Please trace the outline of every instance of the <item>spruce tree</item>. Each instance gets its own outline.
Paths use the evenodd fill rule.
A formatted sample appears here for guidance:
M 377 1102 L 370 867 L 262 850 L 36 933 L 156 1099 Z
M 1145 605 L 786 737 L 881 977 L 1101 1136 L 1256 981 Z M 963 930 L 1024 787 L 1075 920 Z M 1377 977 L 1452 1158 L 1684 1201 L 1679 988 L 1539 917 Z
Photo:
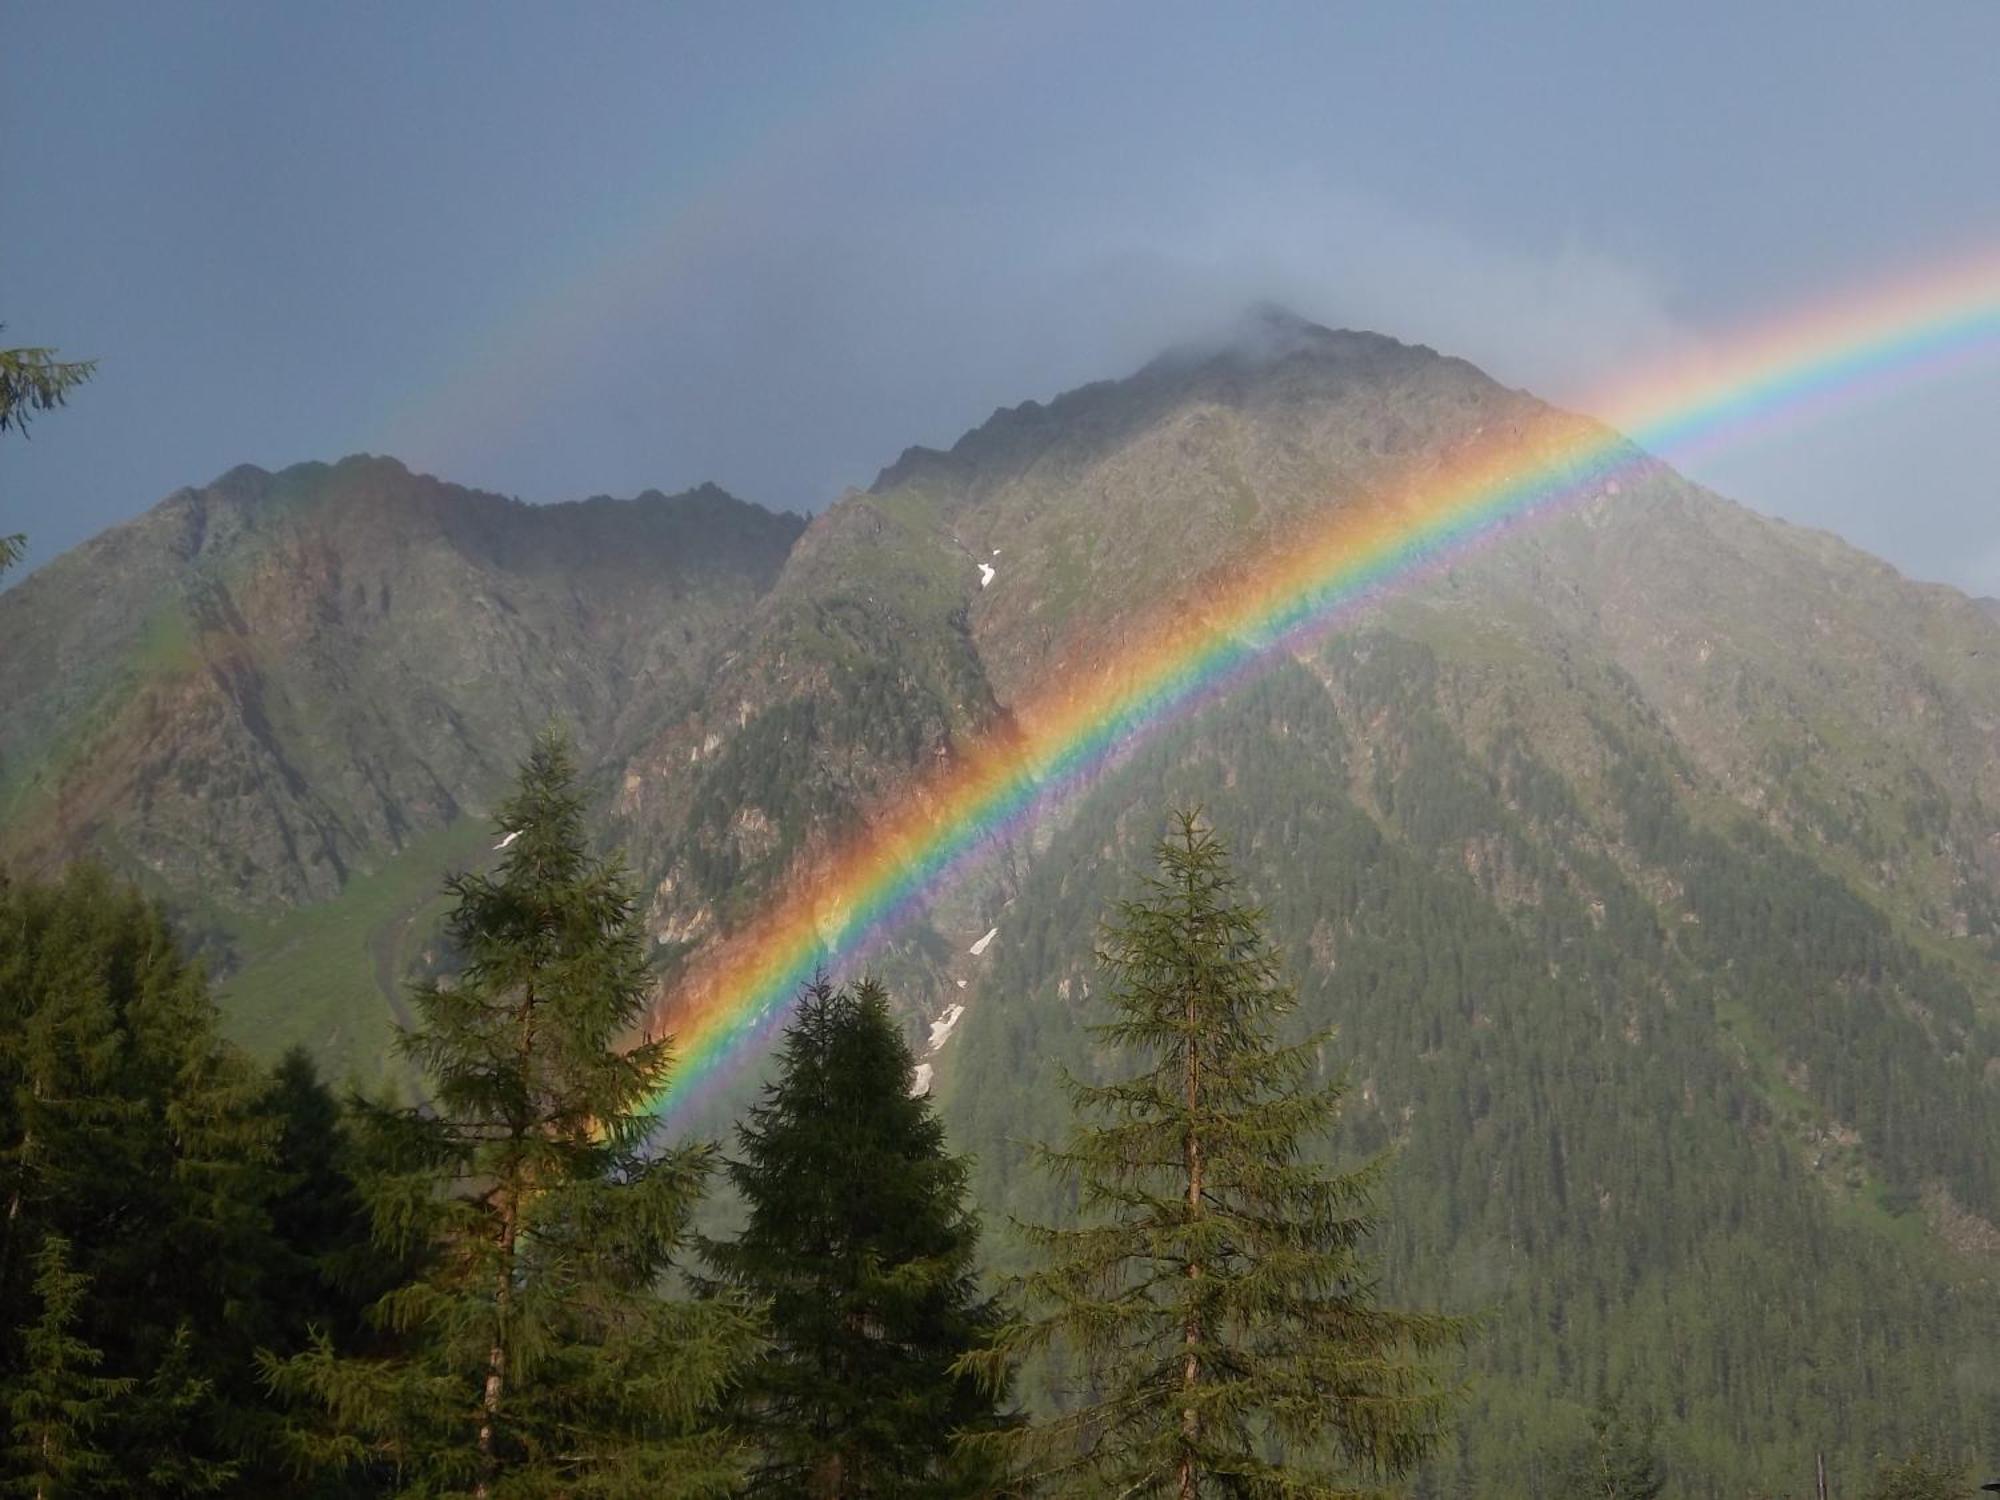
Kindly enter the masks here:
M 329 1334 L 337 1349 L 359 1349 L 376 1339 L 366 1310 L 409 1273 L 410 1265 L 393 1263 L 374 1243 L 368 1212 L 357 1186 L 348 1114 L 303 1049 L 293 1048 L 274 1067 L 262 1107 L 277 1126 L 274 1148 L 274 1190 L 267 1205 L 277 1252 L 269 1278 L 269 1298 L 289 1315 L 270 1334 L 265 1344 L 287 1354 L 304 1345 L 308 1328 Z
M 337 1355 L 381 1355 L 393 1349 L 393 1334 L 372 1326 L 367 1310 L 414 1269 L 410 1261 L 396 1262 L 375 1244 L 367 1210 L 356 1183 L 348 1114 L 301 1049 L 286 1053 L 274 1069 L 262 1107 L 278 1126 L 275 1148 L 276 1187 L 269 1203 L 275 1257 L 266 1281 L 266 1301 L 278 1316 L 265 1319 L 265 1360 L 297 1354 L 322 1337 Z M 272 1475 L 267 1488 L 283 1487 L 296 1500 L 356 1500 L 376 1493 L 365 1471 L 321 1464 L 306 1476 Z M 301 1429 L 325 1428 L 324 1409 L 302 1399 L 271 1415 L 279 1430 L 272 1449 L 295 1447 Z
M 99 1441 L 99 1431 L 133 1381 L 96 1374 L 104 1353 L 78 1336 L 77 1327 L 89 1278 L 70 1268 L 70 1242 L 51 1233 L 34 1256 L 34 1292 L 40 1310 L 35 1322 L 21 1329 L 22 1367 L 7 1396 L 10 1431 L 8 1492 L 41 1500 L 58 1500 L 104 1492 L 113 1478 L 112 1462 Z
M 0 348 L 0 434 L 12 428 L 25 435 L 33 414 L 65 405 L 70 391 L 90 378 L 96 361 L 61 362 L 55 358 L 56 350 L 45 347 Z M 0 576 L 24 555 L 27 539 L 24 534 L 0 535 Z
M 647 1105 L 669 1073 L 666 1043 L 624 1047 L 650 992 L 632 891 L 620 867 L 589 854 L 570 755 L 560 736 L 540 737 L 500 818 L 506 852 L 495 874 L 455 876 L 450 931 L 463 968 L 412 992 L 416 1023 L 399 1045 L 421 1072 L 428 1105 L 366 1111 L 362 1188 L 383 1250 L 416 1258 L 416 1271 L 382 1298 L 374 1314 L 399 1347 L 379 1357 L 344 1356 L 328 1341 L 269 1368 L 280 1387 L 324 1402 L 334 1430 L 302 1444 L 310 1461 L 356 1463 L 404 1497 L 684 1497 L 724 1493 L 741 1465 L 706 1419 L 755 1345 L 754 1325 L 736 1303 L 672 1301 L 661 1292 L 711 1168 L 713 1148 L 688 1145 L 649 1156 Z
M 78 865 L 56 883 L 20 882 L 0 892 L 0 1233 L 0 1296 L 9 1309 L 31 1304 L 31 1252 L 55 1235 L 67 1242 L 70 1269 L 88 1279 L 89 1296 L 78 1304 L 77 1336 L 102 1353 L 105 1377 L 138 1381 L 103 1442 L 114 1474 L 101 1488 L 156 1495 L 212 1493 L 236 1480 L 255 1492 L 253 1460 L 265 1430 L 266 1400 L 253 1369 L 253 1349 L 272 1311 L 263 1291 L 271 1250 L 265 1206 L 270 1189 L 270 1122 L 259 1111 L 256 1071 L 217 1035 L 217 1016 L 200 969 L 184 959 L 159 908 L 94 869 Z M 10 1397 L 25 1375 L 18 1350 L 0 1349 L 0 1385 Z M 187 1377 L 169 1386 L 151 1377 L 173 1364 Z
M 1651 1423 L 1633 1420 L 1618 1401 L 1606 1400 L 1591 1413 L 1588 1436 L 1572 1449 L 1560 1473 L 1563 1494 L 1589 1500 L 1656 1500 L 1665 1487 Z
M 1935 1460 L 1923 1454 L 1913 1454 L 1898 1462 L 1880 1460 L 1866 1500 L 1967 1500 L 1973 1493 L 1962 1467 Z
M 57 350 L 47 347 L 0 348 L 0 434 L 12 429 L 25 434 L 34 414 L 65 406 L 69 392 L 90 378 L 95 368 L 95 360 L 62 362 L 55 357 Z
M 727 1169 L 748 1210 L 748 1223 L 736 1240 L 708 1245 L 709 1260 L 723 1280 L 769 1303 L 772 1344 L 747 1381 L 741 1408 L 759 1452 L 746 1492 L 752 1496 L 848 1500 L 967 1496 L 982 1490 L 987 1468 L 953 1442 L 956 1435 L 1000 1428 L 999 1394 L 953 1367 L 990 1343 L 997 1319 L 975 1276 L 978 1223 L 966 1203 L 966 1165 L 946 1151 L 943 1128 L 927 1095 L 912 1093 L 913 1060 L 875 981 L 838 991 L 822 976 L 807 987 L 779 1051 L 777 1075 L 738 1132 L 739 1155 Z
M 1062 1495 L 1324 1497 L 1367 1494 L 1429 1453 L 1451 1399 L 1432 1359 L 1462 1331 L 1453 1318 L 1380 1309 L 1366 1257 L 1379 1165 L 1341 1173 L 1316 1164 L 1307 1151 L 1335 1122 L 1342 1088 L 1317 1079 L 1327 1033 L 1286 1044 L 1277 1033 L 1296 1005 L 1266 938 L 1262 912 L 1240 900 L 1225 849 L 1194 812 L 1177 812 L 1140 897 L 1117 906 L 1098 956 L 1111 981 L 1112 1018 L 1094 1031 L 1129 1067 L 1107 1084 L 1070 1083 L 1080 1122 L 1063 1148 L 1041 1150 L 1043 1165 L 1077 1193 L 1082 1222 L 1026 1231 L 1045 1264 L 1022 1280 L 1030 1314 L 1010 1326 L 998 1352 L 1021 1359 L 1053 1350 L 1078 1362 L 1085 1382 L 1035 1434 L 1026 1459 L 1031 1476 Z

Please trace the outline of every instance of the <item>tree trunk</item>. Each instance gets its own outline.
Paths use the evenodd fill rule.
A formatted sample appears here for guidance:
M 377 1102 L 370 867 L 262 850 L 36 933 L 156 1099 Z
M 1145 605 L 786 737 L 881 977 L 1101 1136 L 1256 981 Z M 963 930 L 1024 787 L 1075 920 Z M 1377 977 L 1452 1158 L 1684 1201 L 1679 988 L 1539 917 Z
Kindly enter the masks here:
M 528 1184 L 518 1179 L 501 1198 L 501 1220 L 497 1243 L 499 1263 L 495 1293 L 495 1332 L 489 1352 L 481 1403 L 482 1420 L 478 1435 L 481 1475 L 474 1489 L 474 1500 L 489 1500 L 492 1482 L 498 1470 L 496 1439 L 499 1408 L 504 1395 L 507 1353 L 505 1331 L 512 1298 L 516 1248 L 521 1209 Z M 521 1007 L 520 1034 L 517 1057 L 527 1097 L 533 1098 L 531 1079 L 536 998 L 532 983 L 524 992 Z M 516 1122 L 518 1134 L 529 1134 L 536 1128 L 532 1120 Z
M 4 1231 L 0 1233 L 0 1289 L 4 1289 L 6 1275 L 11 1265 L 11 1253 L 27 1181 L 32 1168 L 32 1155 L 35 1145 L 32 1126 L 24 1126 L 20 1155 L 9 1198 Z M 38 1103 L 44 1098 L 43 1079 L 38 1075 L 31 1089 L 31 1098 Z
M 1183 1393 L 1189 1402 L 1181 1411 L 1182 1451 L 1178 1476 L 1178 1500 L 1196 1500 L 1195 1450 L 1200 1420 L 1190 1398 L 1200 1376 L 1199 1353 L 1201 1322 L 1195 1294 L 1203 1270 L 1199 1256 L 1191 1256 L 1186 1272 L 1191 1284 L 1184 1329 Z M 1184 1167 L 1187 1179 L 1187 1211 L 1190 1226 L 1202 1216 L 1202 1143 L 1196 1120 L 1200 1078 L 1197 999 L 1191 987 L 1187 1001 L 1188 1038 L 1185 1071 L 1188 1118 L 1184 1140 Z
M 481 1401 L 482 1419 L 478 1435 L 478 1446 L 481 1459 L 481 1476 L 474 1490 L 475 1500 L 488 1500 L 491 1484 L 498 1470 L 495 1445 L 498 1412 L 504 1393 L 506 1364 L 505 1325 L 511 1306 L 514 1253 L 519 1213 L 518 1193 L 509 1194 L 503 1207 L 499 1240 L 500 1266 L 496 1287 L 495 1334 L 490 1348 Z

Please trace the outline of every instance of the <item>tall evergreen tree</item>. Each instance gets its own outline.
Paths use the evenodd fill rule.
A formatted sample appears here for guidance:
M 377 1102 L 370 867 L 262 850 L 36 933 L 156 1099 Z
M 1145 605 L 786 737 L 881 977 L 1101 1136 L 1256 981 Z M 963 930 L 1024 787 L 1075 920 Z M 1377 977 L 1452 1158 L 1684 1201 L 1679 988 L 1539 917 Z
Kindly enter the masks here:
M 558 735 L 538 739 L 500 816 L 506 854 L 496 874 L 456 876 L 450 930 L 464 963 L 456 978 L 414 990 L 415 1023 L 400 1045 L 424 1076 L 429 1106 L 369 1110 L 363 1190 L 384 1249 L 420 1260 L 412 1276 L 381 1299 L 375 1314 L 402 1346 L 381 1357 L 344 1357 L 327 1341 L 270 1369 L 282 1388 L 315 1396 L 332 1414 L 334 1435 L 304 1444 L 311 1458 L 372 1466 L 398 1496 L 669 1497 L 722 1494 L 740 1471 L 734 1450 L 704 1420 L 755 1346 L 755 1326 L 736 1303 L 672 1301 L 660 1293 L 712 1166 L 712 1148 L 687 1146 L 648 1156 L 649 1104 L 670 1069 L 665 1043 L 621 1047 L 645 1007 L 649 984 L 633 897 L 622 868 L 589 854 L 570 754 Z
M 84 865 L 53 884 L 22 882 L 0 891 L 0 1179 L 0 1302 L 10 1313 L 33 1303 L 31 1253 L 53 1235 L 68 1241 L 71 1269 L 88 1279 L 89 1297 L 79 1303 L 77 1336 L 103 1353 L 106 1377 L 139 1381 L 104 1440 L 114 1472 L 101 1489 L 163 1495 L 214 1492 L 238 1477 L 249 1486 L 266 1410 L 251 1358 L 265 1320 L 264 1274 L 269 1262 L 270 1123 L 258 1109 L 259 1081 L 247 1060 L 220 1040 L 204 977 L 181 953 L 159 909 Z M 11 1392 L 25 1375 L 18 1350 L 0 1350 L 0 1384 Z M 151 1377 L 172 1364 L 186 1374 L 171 1386 Z
M 307 1328 L 329 1334 L 338 1349 L 358 1348 L 372 1337 L 365 1311 L 410 1269 L 395 1265 L 373 1243 L 369 1215 L 357 1188 L 344 1108 L 302 1049 L 292 1049 L 274 1067 L 262 1107 L 277 1124 L 274 1152 L 275 1184 L 268 1208 L 277 1249 L 270 1279 L 270 1300 L 286 1310 L 285 1325 L 268 1332 L 265 1346 L 289 1353 L 302 1346 Z
M 1972 1493 L 1963 1468 L 1916 1453 L 1898 1462 L 1880 1461 L 1866 1500 L 1966 1500 Z
M 65 405 L 69 392 L 91 377 L 96 361 L 61 361 L 56 358 L 57 351 L 50 347 L 34 346 L 0 349 L 0 434 L 12 429 L 25 434 L 33 415 Z
M 322 1338 L 338 1356 L 383 1355 L 395 1347 L 393 1331 L 373 1326 L 368 1309 L 414 1270 L 412 1261 L 392 1258 L 374 1242 L 370 1217 L 357 1185 L 347 1112 L 302 1050 L 292 1050 L 274 1068 L 262 1107 L 278 1125 L 275 1152 L 276 1185 L 269 1206 L 275 1245 L 265 1301 L 276 1315 L 265 1320 L 262 1349 L 265 1362 L 299 1353 Z M 378 1493 L 365 1467 L 321 1464 L 305 1475 L 266 1475 L 271 1489 L 281 1481 L 296 1500 L 355 1500 Z M 299 1432 L 329 1427 L 324 1408 L 312 1400 L 294 1398 L 270 1415 L 278 1431 L 272 1450 L 296 1449 Z
M 34 1290 L 41 1309 L 34 1323 L 22 1328 L 22 1368 L 8 1393 L 10 1493 L 46 1500 L 102 1493 L 113 1478 L 112 1464 L 98 1437 L 117 1400 L 131 1390 L 132 1380 L 97 1374 L 104 1353 L 78 1336 L 77 1327 L 88 1278 L 70 1268 L 70 1243 L 59 1235 L 48 1235 L 34 1258 Z
M 943 1128 L 927 1095 L 912 1093 L 913 1060 L 877 982 L 837 990 L 822 976 L 808 986 L 780 1049 L 778 1075 L 739 1131 L 739 1156 L 727 1169 L 748 1208 L 748 1223 L 736 1240 L 708 1245 L 709 1261 L 725 1281 L 769 1302 L 773 1344 L 746 1382 L 742 1408 L 760 1451 L 746 1492 L 751 1496 L 859 1500 L 972 1495 L 984 1488 L 988 1466 L 954 1442 L 955 1435 L 1000 1429 L 999 1394 L 953 1368 L 963 1357 L 989 1344 L 997 1322 L 993 1304 L 979 1292 L 974 1264 L 979 1225 L 966 1203 L 966 1165 L 946 1151 Z
M 1605 1401 L 1591 1415 L 1588 1435 L 1570 1451 L 1559 1475 L 1563 1494 L 1587 1500 L 1657 1500 L 1666 1485 L 1655 1447 L 1652 1424 L 1633 1419 L 1617 1401 Z
M 1311 1497 L 1352 1496 L 1410 1468 L 1432 1448 L 1451 1398 L 1431 1359 L 1461 1333 L 1453 1318 L 1378 1308 L 1364 1252 L 1379 1167 L 1337 1173 L 1311 1161 L 1306 1149 L 1333 1125 L 1342 1089 L 1316 1080 L 1327 1034 L 1288 1044 L 1276 1036 L 1296 1002 L 1266 941 L 1262 912 L 1241 902 L 1224 848 L 1193 812 L 1177 812 L 1141 896 L 1118 906 L 1098 956 L 1111 981 L 1112 1019 L 1094 1032 L 1135 1067 L 1107 1084 L 1071 1083 L 1081 1123 L 1063 1148 L 1042 1151 L 1043 1164 L 1077 1192 L 1083 1222 L 1027 1231 L 1046 1263 L 1023 1281 L 1032 1314 L 1010 1326 L 995 1356 L 1029 1357 L 1056 1346 L 1079 1358 L 1088 1381 L 1035 1436 L 1030 1467 L 1058 1493 L 1075 1495 Z
M 20 347 L 0 350 L 0 434 L 12 429 L 25 434 L 33 415 L 65 405 L 69 392 L 92 376 L 96 361 L 58 361 L 54 349 L 46 347 Z M 0 574 L 4 574 L 25 552 L 27 539 L 24 534 L 0 535 Z

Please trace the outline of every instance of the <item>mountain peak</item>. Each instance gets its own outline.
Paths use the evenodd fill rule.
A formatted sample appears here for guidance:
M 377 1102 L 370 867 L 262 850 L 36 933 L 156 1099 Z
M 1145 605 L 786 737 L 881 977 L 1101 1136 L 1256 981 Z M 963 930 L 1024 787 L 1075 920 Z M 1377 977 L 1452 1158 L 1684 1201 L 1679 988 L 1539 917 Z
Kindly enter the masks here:
M 1304 317 L 1285 305 L 1272 300 L 1260 300 L 1246 307 L 1236 320 L 1245 341 L 1260 341 L 1282 351 L 1287 352 L 1337 338 L 1335 331 Z
M 1329 328 L 1272 299 L 1251 303 L 1206 334 L 1188 340 L 1163 352 L 1147 365 L 1141 374 L 1174 375 L 1195 367 L 1219 364 L 1240 369 L 1263 369 L 1300 356 L 1342 363 L 1410 356 L 1437 357 L 1427 346 L 1406 344 L 1389 336 L 1364 330 Z
M 1497 390 L 1488 377 L 1466 362 L 1374 332 L 1328 328 L 1273 300 L 1253 302 L 1205 333 L 1169 347 L 1128 376 L 1081 385 L 1044 402 L 1032 401 L 999 409 L 946 450 L 912 446 L 878 475 L 870 490 L 879 494 L 908 483 L 942 480 L 947 486 L 1016 473 L 1057 445 L 1106 452 L 1199 400 L 1242 405 L 1274 392 L 1295 407 L 1318 409 L 1335 389 L 1381 377 L 1420 378 L 1426 370 L 1442 378 Z

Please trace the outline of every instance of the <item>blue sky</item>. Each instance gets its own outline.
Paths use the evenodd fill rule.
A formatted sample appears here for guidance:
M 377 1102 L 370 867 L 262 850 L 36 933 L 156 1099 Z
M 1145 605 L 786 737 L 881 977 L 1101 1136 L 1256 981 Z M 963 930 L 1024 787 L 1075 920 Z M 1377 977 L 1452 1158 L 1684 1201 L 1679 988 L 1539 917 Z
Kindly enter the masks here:
M 1430 343 L 1559 400 L 1632 362 L 1716 339 L 1757 314 L 2000 243 L 2000 5 L 1972 0 L 1918 6 L 1027 3 L 991 5 L 106 4 L 0 3 L 0 316 L 9 342 L 49 342 L 102 364 L 73 406 L 0 445 L 0 530 L 29 530 L 36 561 L 227 467 L 386 451 L 448 478 L 538 500 L 715 482 L 774 506 L 814 509 L 918 442 L 945 443 L 997 407 L 1128 369 L 1246 301 L 1275 295 L 1311 317 Z M 2000 593 L 2000 366 L 1987 366 L 1702 461 L 1696 476 L 1761 509 L 1832 528 L 1916 574 Z

